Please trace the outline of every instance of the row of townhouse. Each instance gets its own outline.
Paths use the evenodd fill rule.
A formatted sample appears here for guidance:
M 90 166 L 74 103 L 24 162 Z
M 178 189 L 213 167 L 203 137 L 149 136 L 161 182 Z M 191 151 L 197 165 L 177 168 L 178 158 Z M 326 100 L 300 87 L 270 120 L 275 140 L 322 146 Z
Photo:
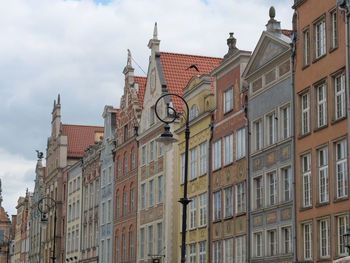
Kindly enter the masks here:
M 271 7 L 268 21 L 253 52 L 238 49 L 232 32 L 227 40 L 228 52 L 221 58 L 161 52 L 156 23 L 149 45 L 150 53 L 147 77 L 134 76 L 130 50 L 123 73 L 126 80 L 118 109 L 106 105 L 102 114 L 104 127 L 62 124 L 60 97 L 54 103 L 51 126 L 52 131 L 47 144 L 46 167 L 42 167 L 40 155 L 37 166 L 34 192 L 30 199 L 29 224 L 29 262 L 36 262 L 85 262 L 119 263 L 124 262 L 180 262 L 182 233 L 182 206 L 178 201 L 183 197 L 185 170 L 185 128 L 187 108 L 180 99 L 174 96 L 166 96 L 155 109 L 156 100 L 165 93 L 179 94 L 188 103 L 190 132 L 188 158 L 188 197 L 186 241 L 186 262 L 329 262 L 347 255 L 342 237 L 349 225 L 348 134 L 348 75 L 349 70 L 348 27 L 349 1 L 321 0 L 294 0 L 293 30 L 283 30 L 275 17 L 275 10 Z M 177 141 L 172 145 L 164 145 L 156 141 L 166 125 L 156 117 L 168 118 L 168 106 L 179 113 L 169 127 Z M 41 199 L 56 200 L 45 213 L 49 223 L 46 231 L 39 226 L 43 214 L 39 211 Z

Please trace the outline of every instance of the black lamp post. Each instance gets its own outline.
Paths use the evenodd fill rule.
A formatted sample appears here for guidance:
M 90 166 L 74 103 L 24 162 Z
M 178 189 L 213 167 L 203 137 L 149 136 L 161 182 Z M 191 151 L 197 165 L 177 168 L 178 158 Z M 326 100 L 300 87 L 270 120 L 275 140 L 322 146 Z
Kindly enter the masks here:
M 343 239 L 344 245 L 348 250 L 349 252 L 350 250 L 350 229 L 346 229 L 348 230 L 343 234 Z
M 185 263 L 186 261 L 185 256 L 186 258 L 186 230 L 187 206 L 190 201 L 187 197 L 187 189 L 188 167 L 188 157 L 190 132 L 189 127 L 189 107 L 185 99 L 178 94 L 170 93 L 166 93 L 159 97 L 155 105 L 155 113 L 158 119 L 164 123 L 165 123 L 164 131 L 158 139 L 155 140 L 158 142 L 162 142 L 165 144 L 169 144 L 177 141 L 173 136 L 171 132 L 170 133 L 170 128 L 169 124 L 174 122 L 179 116 L 173 107 L 167 104 L 167 120 L 161 118 L 158 113 L 157 106 L 160 100 L 165 97 L 170 96 L 174 96 L 179 98 L 183 101 L 186 106 L 186 110 L 185 143 L 185 150 L 184 185 L 184 193 L 183 197 L 178 201 L 183 205 L 182 224 L 182 234 L 181 257 L 181 263 Z
M 56 258 L 55 254 L 56 236 L 56 224 L 57 220 L 56 211 L 57 201 L 50 197 L 46 196 L 39 200 L 38 204 L 38 208 L 41 214 L 41 225 L 43 229 L 46 229 L 48 222 L 47 214 L 53 207 L 54 209 L 54 231 L 53 248 L 52 255 L 51 260 L 52 258 L 52 263 L 54 263 Z M 47 202 L 43 203 L 44 200 L 47 200 Z

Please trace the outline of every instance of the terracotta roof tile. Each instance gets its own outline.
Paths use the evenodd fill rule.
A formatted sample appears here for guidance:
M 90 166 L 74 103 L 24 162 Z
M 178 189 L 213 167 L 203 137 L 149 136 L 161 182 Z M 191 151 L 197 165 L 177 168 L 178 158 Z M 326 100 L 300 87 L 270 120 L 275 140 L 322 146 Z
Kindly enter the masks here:
M 220 58 L 192 55 L 181 54 L 164 52 L 160 52 L 160 59 L 167 87 L 169 93 L 175 93 L 179 95 L 183 95 L 183 89 L 187 84 L 190 79 L 195 75 L 209 74 L 215 67 L 217 67 L 222 59 Z M 172 99 L 173 105 L 177 111 L 182 111 L 182 103 L 181 99 L 174 97 Z M 196 65 L 199 71 L 199 72 L 193 68 L 187 69 L 192 65 Z
M 95 126 L 74 125 L 66 124 L 62 124 L 62 134 L 67 136 L 68 138 L 68 148 L 67 153 L 68 157 L 81 157 L 84 155 L 84 151 L 87 146 L 92 145 L 94 144 L 95 140 L 95 132 L 103 132 L 105 127 Z
M 142 109 L 144 93 L 145 93 L 145 90 L 147 78 L 145 77 L 135 76 L 134 79 L 137 84 L 138 82 L 139 87 L 138 88 L 138 95 L 139 105 L 140 109 Z

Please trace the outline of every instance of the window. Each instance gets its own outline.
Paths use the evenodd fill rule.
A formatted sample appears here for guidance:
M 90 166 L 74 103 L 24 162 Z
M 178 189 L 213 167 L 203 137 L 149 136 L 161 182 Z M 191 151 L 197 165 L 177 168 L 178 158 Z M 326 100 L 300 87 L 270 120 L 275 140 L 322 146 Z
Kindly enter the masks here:
M 142 148 L 142 165 L 145 165 L 146 163 L 146 148 L 145 144 Z
M 129 234 L 129 260 L 133 260 L 134 256 L 134 236 L 133 231 L 130 231 Z
M 321 127 L 327 124 L 327 94 L 326 85 L 324 84 L 322 84 L 316 87 L 317 103 L 317 127 Z
M 161 255 L 163 249 L 162 246 L 162 223 L 158 223 L 157 226 L 157 241 L 158 255 Z
M 189 116 L 189 120 L 192 120 L 198 116 L 198 108 L 196 104 L 192 105 L 192 106 L 190 110 Z
M 78 199 L 76 209 L 76 217 L 79 218 L 80 206 L 80 202 Z
M 231 134 L 229 135 L 224 137 L 224 165 L 226 165 L 233 162 L 233 134 Z
M 310 100 L 309 93 L 306 93 L 301 96 L 301 99 L 302 112 L 301 121 L 302 121 L 301 125 L 302 131 L 301 129 L 301 134 L 305 134 L 310 132 Z
M 267 230 L 268 240 L 268 254 L 269 256 L 273 256 L 277 254 L 277 235 L 276 230 L 269 230 L 268 232 Z
M 127 156 L 124 156 L 124 172 L 123 170 L 124 176 L 127 174 L 128 170 L 128 160 Z
M 135 195 L 134 193 L 134 189 L 131 189 L 130 192 L 130 212 L 133 212 L 135 208 L 135 203 L 134 199 Z
M 117 177 L 121 177 L 121 162 L 122 161 L 118 160 L 117 167 Z
M 270 205 L 274 205 L 276 204 L 278 199 L 277 198 L 277 179 L 276 172 L 272 172 L 267 175 L 269 184 L 269 203 Z
M 307 29 L 303 31 L 302 36 L 302 40 L 303 44 L 302 49 L 303 47 L 303 66 L 305 66 L 309 65 L 309 45 L 309 29 Z
M 290 137 L 290 107 L 289 105 L 281 109 L 281 135 L 282 139 L 285 139 Z
M 261 175 L 260 177 L 254 178 L 255 197 L 255 208 L 258 209 L 262 208 L 263 204 L 263 196 L 264 198 L 263 191 L 263 187 L 264 189 L 262 177 Z
M 204 226 L 206 225 L 207 213 L 207 194 L 205 193 L 199 195 L 199 227 Z
M 337 17 L 337 11 L 336 9 L 330 12 L 330 48 L 333 49 L 337 47 L 338 45 L 338 35 L 337 22 L 338 24 Z
M 255 150 L 259 150 L 263 148 L 262 147 L 263 141 L 262 124 L 263 126 L 261 118 L 260 120 L 254 122 L 253 126 L 254 128 L 255 147 Z
M 347 256 L 347 250 L 344 243 L 344 240 L 343 236 L 346 231 L 347 231 L 348 225 L 348 216 L 344 215 L 341 215 L 336 218 L 337 229 L 336 230 L 337 254 L 339 256 Z
M 347 164 L 347 150 L 346 141 L 342 141 L 335 144 L 336 170 L 336 197 L 339 198 L 343 198 L 348 196 L 348 185 Z
M 127 211 L 127 192 L 124 192 L 123 195 L 123 216 L 125 216 Z
M 141 187 L 141 209 L 145 209 L 145 184 L 142 184 Z
M 163 143 L 159 143 L 158 141 L 158 156 L 162 156 L 163 154 Z
M 69 253 L 71 250 L 71 245 L 70 247 L 71 239 L 71 233 L 68 233 L 67 246 L 68 249 L 67 249 Z
M 115 241 L 116 246 L 116 250 L 115 257 L 116 263 L 119 263 L 119 259 L 120 255 L 119 254 L 119 236 L 116 236 Z
M 236 184 L 236 214 L 243 213 L 244 213 L 246 208 L 245 205 L 245 182 L 241 182 L 241 183 Z
M 121 196 L 117 195 L 116 202 L 116 218 L 119 218 L 120 216 L 120 197 Z
M 308 207 L 312 205 L 311 200 L 312 200 L 311 197 L 312 192 L 311 187 L 312 182 L 311 181 L 311 154 L 308 154 L 302 157 L 302 171 L 303 191 L 303 205 L 304 207 Z
M 189 244 L 189 262 L 192 263 L 196 263 L 196 245 L 195 243 L 193 244 Z
M 110 239 L 107 239 L 106 250 L 106 254 L 107 258 L 106 262 L 109 263 L 110 261 L 110 255 L 111 257 L 110 252 Z
M 108 183 L 109 185 L 112 181 L 112 168 L 110 165 L 108 168 Z
M 103 241 L 102 239 L 101 244 L 101 263 L 105 263 L 104 257 L 105 253 L 104 239 Z
M 345 110 L 346 105 L 345 98 L 345 77 L 344 73 L 340 75 L 339 75 L 334 78 L 334 94 L 335 102 L 334 100 L 335 110 L 335 120 L 345 117 L 346 113 L 346 108 Z
M 236 136 L 236 159 L 239 159 L 245 156 L 245 128 L 243 128 L 238 130 L 237 129 Z
M 200 165 L 199 170 L 200 170 L 199 174 L 200 176 L 205 174 L 207 169 L 207 163 L 206 146 L 206 142 L 204 142 L 199 145 L 200 157 Z
M 112 222 L 112 205 L 111 200 L 108 200 L 107 205 L 107 212 L 108 210 L 107 217 L 108 223 Z
M 144 258 L 145 242 L 145 232 L 144 228 L 141 228 L 140 231 L 140 258 L 142 259 Z
M 221 168 L 221 140 L 219 139 L 218 141 L 214 142 L 213 147 L 213 170 L 215 170 Z
M 101 222 L 103 226 L 106 222 L 106 207 L 105 203 L 102 203 L 102 222 Z
M 149 181 L 149 206 L 153 206 L 154 204 L 154 181 L 153 179 Z
M 153 105 L 150 109 L 150 125 L 153 125 L 155 122 L 155 108 Z
M 224 191 L 224 216 L 225 218 L 233 216 L 233 188 L 232 186 L 227 188 Z
M 163 177 L 161 174 L 158 178 L 158 203 L 164 202 L 163 201 Z
M 319 236 L 320 252 L 320 256 L 321 258 L 328 257 L 330 256 L 329 249 L 329 222 L 326 218 L 326 220 L 320 220 L 319 223 Z
M 150 144 L 150 161 L 153 161 L 154 159 L 154 141 L 151 141 Z
M 286 202 L 291 200 L 291 169 L 289 166 L 288 168 L 284 168 L 283 167 L 282 172 L 283 188 L 282 186 L 283 192 L 283 201 L 285 201 Z
M 222 263 L 221 258 L 221 240 L 217 241 L 214 241 L 213 244 L 213 263 Z
M 190 180 L 192 180 L 196 178 L 197 176 L 197 147 L 195 147 L 190 150 Z
M 122 262 L 125 262 L 126 260 L 126 235 L 124 232 L 122 235 Z
M 314 45 L 315 51 L 315 57 L 316 59 L 321 57 L 321 56 L 325 55 L 326 51 L 326 41 L 325 24 L 325 20 L 323 19 L 314 25 L 314 33 L 315 47 Z
M 206 263 L 206 242 L 204 241 L 202 241 L 198 243 L 198 249 L 199 251 L 198 250 L 199 258 L 198 263 Z
M 256 257 L 261 257 L 262 255 L 262 246 L 263 242 L 262 237 L 262 233 L 260 232 L 256 233 L 254 235 L 255 254 Z
M 153 255 L 153 226 L 149 226 L 148 229 L 148 253 L 149 255 Z
M 318 175 L 319 183 L 318 181 L 319 187 L 319 202 L 321 203 L 328 202 L 329 198 L 328 187 L 329 182 L 328 175 L 328 150 L 329 149 L 326 148 L 318 150 Z
M 273 113 L 267 116 L 267 139 L 268 145 L 274 144 L 276 141 L 276 127 L 277 129 L 276 122 L 276 117 L 275 113 Z
M 224 252 L 223 250 L 224 261 L 222 262 L 227 263 L 232 263 L 233 261 L 233 238 L 228 239 L 224 240 Z
M 191 201 L 189 205 L 189 227 L 190 229 L 194 229 L 196 226 L 197 217 L 196 216 L 197 206 L 197 202 L 196 197 L 194 197 L 190 199 Z
M 245 236 L 240 236 L 235 239 L 235 245 L 236 263 L 244 263 L 246 262 L 245 258 L 246 252 L 246 245 Z
M 224 93 L 224 114 L 228 112 L 233 109 L 233 88 L 231 88 L 227 90 Z
M 216 221 L 221 219 L 221 191 L 220 191 L 213 193 L 213 221 Z
M 284 254 L 287 254 L 292 253 L 292 246 L 291 231 L 291 227 L 285 227 L 281 229 L 282 233 L 282 250 Z
M 102 172 L 102 177 L 101 186 L 104 186 L 106 183 L 106 171 L 105 168 Z
M 184 182 L 185 174 L 184 176 L 185 172 L 185 154 L 183 154 L 185 153 L 181 154 L 181 176 L 180 181 L 181 179 L 181 184 L 185 183 Z
M 128 127 L 127 123 L 124 127 L 124 142 L 127 141 L 128 137 Z
M 135 165 L 135 152 L 132 152 L 131 155 L 131 169 L 135 169 L 136 168 Z

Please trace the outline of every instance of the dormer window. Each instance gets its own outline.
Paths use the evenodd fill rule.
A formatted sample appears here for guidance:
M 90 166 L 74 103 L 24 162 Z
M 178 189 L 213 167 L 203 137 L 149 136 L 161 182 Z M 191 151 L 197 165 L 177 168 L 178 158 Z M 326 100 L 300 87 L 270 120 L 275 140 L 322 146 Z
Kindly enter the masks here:
M 192 105 L 192 106 L 190 110 L 189 119 L 192 120 L 198 116 L 198 108 L 196 104 Z
M 233 89 L 232 87 L 228 89 L 224 92 L 224 114 L 232 110 L 233 108 Z

